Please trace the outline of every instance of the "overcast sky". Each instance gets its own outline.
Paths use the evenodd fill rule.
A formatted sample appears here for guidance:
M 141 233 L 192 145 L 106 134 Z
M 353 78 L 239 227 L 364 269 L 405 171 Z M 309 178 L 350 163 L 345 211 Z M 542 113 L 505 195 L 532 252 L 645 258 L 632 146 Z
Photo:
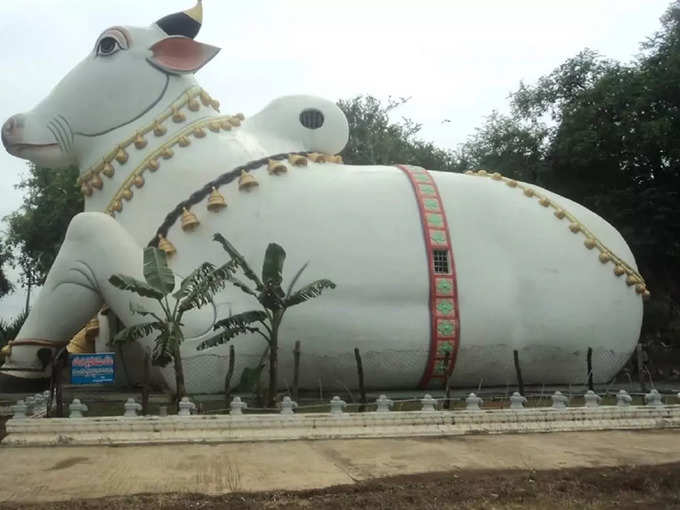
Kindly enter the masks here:
M 452 149 L 465 140 L 493 109 L 507 111 L 507 96 L 522 80 L 532 82 L 587 46 L 612 59 L 628 62 L 636 56 L 641 42 L 660 28 L 659 19 L 671 0 L 410 0 L 315 0 L 204 0 L 204 24 L 196 39 L 223 48 L 220 54 L 198 74 L 200 84 L 222 103 L 223 111 L 253 114 L 279 95 L 306 93 L 335 100 L 361 94 L 412 97 L 397 113 L 423 124 L 422 138 Z M 0 0 L 0 123 L 13 114 L 29 110 L 48 93 L 61 77 L 90 51 L 99 33 L 111 25 L 147 25 L 167 14 L 191 7 L 193 0 L 59 0 Z M 13 188 L 25 171 L 25 163 L 0 150 L 0 218 L 17 209 L 22 196 Z M 22 309 L 21 293 L 0 301 L 0 318 L 9 316 Z

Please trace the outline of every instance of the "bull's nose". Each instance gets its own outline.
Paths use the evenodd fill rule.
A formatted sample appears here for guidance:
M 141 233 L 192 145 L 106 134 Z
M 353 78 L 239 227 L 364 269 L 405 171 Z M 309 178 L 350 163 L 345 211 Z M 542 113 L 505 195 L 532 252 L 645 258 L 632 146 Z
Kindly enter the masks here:
M 23 127 L 23 115 L 18 114 L 11 117 L 4 123 L 2 127 L 1 134 L 3 145 L 7 146 L 10 143 L 12 139 L 16 137 L 18 130 Z

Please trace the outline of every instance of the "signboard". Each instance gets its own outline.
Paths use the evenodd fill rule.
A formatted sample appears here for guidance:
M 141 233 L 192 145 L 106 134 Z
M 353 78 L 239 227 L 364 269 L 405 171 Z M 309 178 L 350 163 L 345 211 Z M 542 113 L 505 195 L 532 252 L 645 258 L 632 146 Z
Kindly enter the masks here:
M 115 353 L 95 353 L 93 354 L 71 354 L 71 384 L 110 384 L 114 382 L 115 374 Z

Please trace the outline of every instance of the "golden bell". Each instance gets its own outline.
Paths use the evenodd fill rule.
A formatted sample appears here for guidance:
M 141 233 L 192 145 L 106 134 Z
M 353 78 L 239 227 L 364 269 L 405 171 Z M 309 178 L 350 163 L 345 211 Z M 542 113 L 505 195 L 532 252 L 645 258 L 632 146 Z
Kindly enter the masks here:
M 605 252 L 601 252 L 599 255 L 599 258 L 600 262 L 604 264 L 610 261 L 611 260 L 611 256 L 609 253 Z
M 209 129 L 213 132 L 219 132 L 221 128 L 220 123 L 219 121 L 210 121 L 208 125 Z
M 496 172 L 492 173 L 494 174 L 491 174 L 492 179 L 495 180 L 499 181 L 502 180 L 502 176 L 500 173 Z
M 180 123 L 186 120 L 186 118 L 185 114 L 179 111 L 178 111 L 176 107 L 173 107 L 173 111 L 172 120 L 176 123 Z
M 232 126 L 229 120 L 230 119 L 225 119 L 221 121 L 220 120 L 220 125 L 223 130 L 227 131 L 231 130 Z
M 200 223 L 196 215 L 185 208 L 184 207 L 181 220 L 181 226 L 184 231 L 191 231 L 195 229 Z
M 11 344 L 6 344 L 6 345 L 1 348 L 3 349 L 0 349 L 0 356 L 5 358 L 5 359 L 10 357 L 11 356 L 12 348 Z
M 571 223 L 569 226 L 570 231 L 573 233 L 577 233 L 581 230 L 581 226 L 577 223 Z
M 217 100 L 211 100 L 211 102 L 210 104 L 213 109 L 218 112 L 220 111 L 220 102 Z
M 159 168 L 159 164 L 157 159 L 152 159 L 148 161 L 147 165 L 146 165 L 148 169 L 155 172 Z
M 642 294 L 642 297 L 644 301 L 648 301 L 650 299 L 651 295 L 651 294 L 648 290 L 644 290 Z
M 121 193 L 121 195 L 125 200 L 130 201 L 133 197 L 133 193 L 131 189 L 129 188 L 125 188 Z
M 259 184 L 254 177 L 244 170 L 243 169 L 241 175 L 239 179 L 239 190 L 249 191 L 251 189 L 259 186 Z
M 475 173 L 471 170 L 468 170 L 463 173 L 466 175 L 472 175 Z
M 211 98 L 210 97 L 205 91 L 201 90 L 200 94 L 199 94 L 201 101 L 202 102 L 204 106 L 209 106 L 211 102 Z
M 168 240 L 161 234 L 158 234 L 158 238 L 159 240 L 158 244 L 158 248 L 164 251 L 167 255 L 171 255 L 175 253 L 176 249 L 172 243 Z
M 343 162 L 342 156 L 338 155 L 329 155 L 327 158 L 330 163 L 342 164 Z
M 83 183 L 81 186 L 81 193 L 85 196 L 91 196 L 93 191 L 90 185 L 86 183 Z
M 306 156 L 313 162 L 318 163 L 324 163 L 327 161 L 325 155 L 321 153 L 315 152 L 311 153 Z
M 488 174 L 487 171 L 482 169 L 477 171 L 477 175 L 484 176 L 486 176 Z
M 207 207 L 208 211 L 217 212 L 228 206 L 222 194 L 214 187 L 213 188 L 208 198 Z
M 307 158 L 304 156 L 296 154 L 291 154 L 288 156 L 288 160 L 292 165 L 301 167 L 302 166 L 307 166 L 308 162 Z
M 646 289 L 646 286 L 643 284 L 641 283 L 637 283 L 635 287 L 636 293 L 641 294 L 643 294 Z
M 103 182 L 100 176 L 101 175 L 96 174 L 91 180 L 91 185 L 95 188 L 99 190 L 101 190 L 103 186 Z
M 113 176 L 115 171 L 113 167 L 110 163 L 109 164 L 108 162 L 104 164 L 102 171 L 103 174 L 109 178 Z
M 147 146 L 147 142 L 145 138 L 139 134 L 138 134 L 134 140 L 134 144 L 137 149 L 142 149 Z
M 85 334 L 88 339 L 95 337 L 99 332 L 99 321 L 96 316 L 86 323 L 85 330 Z
M 527 189 L 524 189 L 524 195 L 528 197 L 532 197 L 534 196 L 534 192 L 533 189 L 529 188 L 525 188 Z
M 228 120 L 229 123 L 234 127 L 239 127 L 241 124 L 241 120 L 236 117 L 230 117 Z
M 280 161 L 269 159 L 268 162 L 268 170 L 269 174 L 278 175 L 282 174 L 287 172 L 287 168 L 285 164 Z
M 589 237 L 584 240 L 584 244 L 586 248 L 591 249 L 593 249 L 596 245 L 596 241 L 592 238 Z
M 240 113 L 235 114 L 235 117 L 242 121 L 245 120 L 245 116 L 244 114 L 239 112 Z
M 620 265 L 616 265 L 613 270 L 615 275 L 618 277 L 619 277 L 625 273 L 625 271 L 624 267 Z
M 112 207 L 113 211 L 120 212 L 122 211 L 122 202 L 119 200 L 115 200 L 113 203 Z
M 190 98 L 188 102 L 188 108 L 192 111 L 198 111 L 200 108 L 200 103 L 194 98 Z
M 116 161 L 117 161 L 121 164 L 125 164 L 128 160 L 128 156 L 127 152 L 123 149 L 119 149 L 115 157 Z
M 566 215 L 565 211 L 561 209 L 558 209 L 558 210 L 554 212 L 555 217 L 556 217 L 559 219 L 563 219 Z
M 162 136 L 166 134 L 168 129 L 156 122 L 154 125 L 153 132 L 155 136 Z
M 142 188 L 144 186 L 145 182 L 145 181 L 142 175 L 137 175 L 133 180 L 134 185 L 138 188 Z
M 162 158 L 167 160 L 172 158 L 174 156 L 174 152 L 173 150 L 169 148 L 165 148 L 160 154 Z
M 544 197 L 539 200 L 540 205 L 545 206 L 543 207 L 548 207 L 550 204 L 551 203 L 550 200 Z
M 626 279 L 626 284 L 629 286 L 635 285 L 635 284 L 639 283 L 639 282 L 638 278 L 631 274 L 629 274 Z
M 189 138 L 185 137 L 186 136 L 181 136 L 178 140 L 178 145 L 181 147 L 185 147 L 189 146 L 191 142 L 190 142 Z
M 513 180 L 510 180 L 505 183 L 509 186 L 509 187 L 514 188 L 518 186 L 518 185 L 517 181 Z
M 200 127 L 196 127 L 193 131 L 193 135 L 197 138 L 201 138 L 205 137 L 206 134 L 204 129 Z

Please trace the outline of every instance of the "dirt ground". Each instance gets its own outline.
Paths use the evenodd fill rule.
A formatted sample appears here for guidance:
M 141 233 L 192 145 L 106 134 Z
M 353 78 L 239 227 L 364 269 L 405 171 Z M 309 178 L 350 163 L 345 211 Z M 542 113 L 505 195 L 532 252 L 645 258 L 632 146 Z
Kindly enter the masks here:
M 416 508 L 437 509 L 542 509 L 546 508 L 573 509 L 599 509 L 680 508 L 680 463 L 651 466 L 633 466 L 609 468 L 586 468 L 543 471 L 518 470 L 504 471 L 452 471 L 385 478 L 315 490 L 236 493 L 219 496 L 208 496 L 197 494 L 142 495 L 30 505 L 0 504 L 1 509 L 72 510 L 126 510 L 151 508 L 160 510 L 201 509 L 318 509 L 339 509 L 362 508 L 395 510 Z

